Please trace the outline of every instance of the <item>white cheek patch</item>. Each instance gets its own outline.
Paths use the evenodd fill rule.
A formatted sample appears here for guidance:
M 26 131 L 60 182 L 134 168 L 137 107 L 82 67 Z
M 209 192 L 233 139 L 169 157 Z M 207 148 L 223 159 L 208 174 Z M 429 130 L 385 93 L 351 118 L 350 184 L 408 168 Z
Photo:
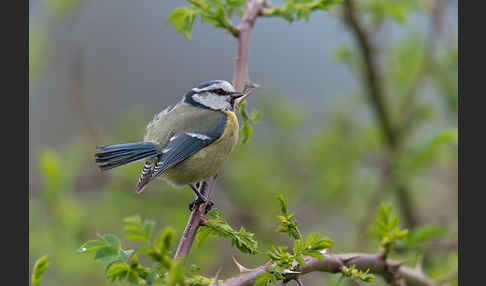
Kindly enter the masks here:
M 196 133 L 186 132 L 186 134 L 192 137 L 197 138 L 201 140 L 209 140 L 212 138 L 208 136 L 203 134 Z
M 231 104 L 227 101 L 227 97 L 225 96 L 221 96 L 209 93 L 205 93 L 201 94 L 195 94 L 192 96 L 194 100 L 195 101 L 205 106 L 214 110 L 220 110 L 227 109 L 231 108 Z

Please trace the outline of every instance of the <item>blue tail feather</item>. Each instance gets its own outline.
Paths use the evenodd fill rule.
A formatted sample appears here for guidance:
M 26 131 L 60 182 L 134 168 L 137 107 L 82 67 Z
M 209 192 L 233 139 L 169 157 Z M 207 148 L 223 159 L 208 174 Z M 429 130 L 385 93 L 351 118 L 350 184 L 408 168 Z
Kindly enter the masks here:
M 136 153 L 137 153 L 155 150 L 151 148 L 143 148 L 139 149 L 129 150 L 125 149 L 117 151 L 110 151 L 99 153 L 96 154 L 96 162 L 102 162 L 121 157 Z
M 103 170 L 107 170 L 123 165 L 127 164 L 134 161 L 146 158 L 154 157 L 158 155 L 158 151 L 156 145 L 151 142 L 139 142 L 135 143 L 120 144 L 105 146 L 100 146 L 96 147 L 102 152 L 95 153 L 95 160 L 99 167 Z

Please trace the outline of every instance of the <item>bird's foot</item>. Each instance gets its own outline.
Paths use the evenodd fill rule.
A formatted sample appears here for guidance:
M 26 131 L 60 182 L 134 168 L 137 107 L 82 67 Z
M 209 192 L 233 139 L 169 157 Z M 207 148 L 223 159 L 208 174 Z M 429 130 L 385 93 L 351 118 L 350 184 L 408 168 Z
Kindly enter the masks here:
M 213 208 L 214 204 L 214 202 L 212 201 L 208 201 L 206 207 L 205 206 L 205 211 L 204 213 L 205 215 Z
M 194 210 L 195 206 L 198 205 L 203 204 L 209 201 L 208 200 L 205 196 L 201 195 L 203 194 L 198 194 L 197 198 L 190 203 L 189 205 L 189 209 L 190 211 Z
M 203 204 L 206 204 L 204 212 L 204 214 L 206 214 L 213 208 L 214 204 L 214 202 L 213 201 L 209 201 L 207 198 L 203 197 L 197 197 L 196 199 L 192 201 L 189 205 L 189 210 L 192 211 L 194 210 L 196 206 L 199 206 Z

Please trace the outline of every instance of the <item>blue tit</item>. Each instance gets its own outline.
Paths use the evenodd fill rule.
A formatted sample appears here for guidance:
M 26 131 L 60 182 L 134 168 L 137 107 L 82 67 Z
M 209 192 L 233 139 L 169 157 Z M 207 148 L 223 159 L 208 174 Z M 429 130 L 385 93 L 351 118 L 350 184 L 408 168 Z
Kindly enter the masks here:
M 146 133 L 142 142 L 121 144 L 97 147 L 100 152 L 95 154 L 95 161 L 102 170 L 107 170 L 139 160 L 146 160 L 136 187 L 136 192 L 141 193 L 151 181 L 157 178 L 163 179 L 176 186 L 189 185 L 196 194 L 198 198 L 190 204 L 190 209 L 198 202 L 208 202 L 206 198 L 196 189 L 196 183 L 216 175 L 237 144 L 239 127 L 237 118 L 234 111 L 236 106 L 249 94 L 238 93 L 229 82 L 221 80 L 212 80 L 201 84 L 187 92 L 177 104 L 168 107 L 156 115 L 146 128 Z

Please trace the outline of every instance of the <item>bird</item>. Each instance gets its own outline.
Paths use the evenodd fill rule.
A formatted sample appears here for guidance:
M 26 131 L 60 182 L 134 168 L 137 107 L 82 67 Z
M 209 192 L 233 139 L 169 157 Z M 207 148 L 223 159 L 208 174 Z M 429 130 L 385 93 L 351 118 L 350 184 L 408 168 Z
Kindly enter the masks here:
M 177 187 L 188 185 L 196 194 L 196 199 L 189 204 L 189 209 L 193 210 L 197 204 L 207 203 L 210 208 L 214 204 L 198 191 L 199 182 L 217 175 L 219 171 L 237 144 L 239 127 L 235 109 L 250 93 L 237 92 L 230 82 L 223 80 L 211 80 L 199 84 L 187 92 L 178 103 L 169 106 L 154 116 L 153 120 L 146 126 L 146 132 L 142 142 L 97 146 L 99 152 L 95 152 L 95 161 L 99 168 L 104 171 L 141 160 L 146 160 L 135 188 L 136 193 L 142 193 L 150 182 L 156 179 L 162 179 Z

